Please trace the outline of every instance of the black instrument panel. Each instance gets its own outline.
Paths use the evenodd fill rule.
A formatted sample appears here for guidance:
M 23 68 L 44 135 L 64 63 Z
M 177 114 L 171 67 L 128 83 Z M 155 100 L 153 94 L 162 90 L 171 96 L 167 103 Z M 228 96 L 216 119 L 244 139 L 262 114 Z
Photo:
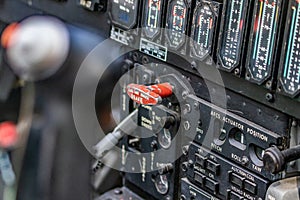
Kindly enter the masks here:
M 300 117 L 300 56 L 300 2 L 296 0 L 144 0 L 113 0 L 103 4 L 101 0 L 76 2 L 66 1 L 33 0 L 29 6 L 26 0 L 16 7 L 23 7 L 26 12 L 7 19 L 1 9 L 13 7 L 17 4 L 6 0 L 4 4 L 0 3 L 0 18 L 8 23 L 24 17 L 28 14 L 44 13 L 58 16 L 67 22 L 90 27 L 93 32 L 102 33 L 108 38 L 115 40 L 116 35 L 121 38 L 123 46 L 131 51 L 126 57 L 125 66 L 132 68 L 153 63 L 165 64 L 177 70 L 183 75 L 179 78 L 188 80 L 197 94 L 186 106 L 187 113 L 200 109 L 201 116 L 196 128 L 186 123 L 186 132 L 193 130 L 199 135 L 192 142 L 192 148 L 176 162 L 172 163 L 173 169 L 166 173 L 152 172 L 145 175 L 125 173 L 125 185 L 143 195 L 149 194 L 155 199 L 181 198 L 180 194 L 193 199 L 193 193 L 202 198 L 228 199 L 241 198 L 263 198 L 264 192 L 271 183 L 282 178 L 284 174 L 273 175 L 266 172 L 263 168 L 262 159 L 265 149 L 273 145 L 279 146 L 283 149 L 288 148 L 292 121 L 299 121 Z M 210 97 L 205 90 L 206 84 L 204 75 L 198 73 L 197 69 L 211 70 L 217 68 L 224 82 L 227 100 L 228 112 L 210 102 Z M 126 136 L 122 141 L 122 148 L 136 153 L 141 149 L 152 150 L 156 148 L 170 149 L 173 135 L 166 130 L 148 139 L 138 140 L 138 148 L 128 143 L 137 139 Z M 137 80 L 149 80 L 156 84 L 156 70 L 136 70 L 132 75 Z M 217 138 L 205 144 L 202 139 L 211 123 L 217 128 L 214 134 L 219 134 Z M 126 117 L 135 105 L 126 98 L 128 109 L 121 114 Z M 169 99 L 163 102 L 168 109 L 173 109 L 172 101 Z M 107 5 L 106 9 L 95 9 L 99 4 Z M 210 79 L 212 85 L 218 85 L 212 89 L 218 88 L 219 82 Z M 245 183 L 253 190 L 245 189 Z M 87 9 L 89 5 L 93 5 L 93 9 Z M 206 154 L 199 153 L 202 148 Z M 222 110 L 219 114 L 213 110 Z M 199 107 L 193 107 L 195 102 Z M 226 125 L 221 125 L 222 119 Z M 183 151 L 181 146 L 177 151 Z M 178 107 L 172 111 L 179 111 Z M 137 78 L 139 72 L 142 75 Z

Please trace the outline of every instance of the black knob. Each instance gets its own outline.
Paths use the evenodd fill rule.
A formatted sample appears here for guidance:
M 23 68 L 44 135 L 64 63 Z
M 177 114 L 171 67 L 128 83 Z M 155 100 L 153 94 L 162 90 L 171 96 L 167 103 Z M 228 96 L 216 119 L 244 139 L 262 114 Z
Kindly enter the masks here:
M 283 151 L 281 151 L 275 146 L 268 148 L 265 152 L 263 158 L 264 168 L 268 171 L 275 174 L 276 173 L 278 173 L 284 170 L 285 165 L 289 162 L 300 158 L 300 145 L 299 145 Z
M 172 116 L 164 116 L 166 117 L 162 117 L 160 122 L 161 126 L 162 127 L 166 129 L 169 129 L 173 124 L 174 126 L 175 121 L 176 121 L 174 117 Z

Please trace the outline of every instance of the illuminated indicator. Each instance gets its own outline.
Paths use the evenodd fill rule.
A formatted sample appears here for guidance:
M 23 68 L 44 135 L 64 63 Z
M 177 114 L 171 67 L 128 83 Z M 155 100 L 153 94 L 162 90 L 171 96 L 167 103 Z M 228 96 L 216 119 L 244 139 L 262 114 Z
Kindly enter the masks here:
M 284 71 L 282 79 L 282 83 L 285 91 L 291 95 L 295 95 L 300 89 L 300 81 L 299 83 L 300 77 L 300 31 L 300 0 L 296 0 L 296 5 L 291 7 L 292 11 L 291 22 L 289 30 L 288 45 L 285 59 L 286 58 L 284 65 Z
M 138 8 L 138 0 L 114 0 L 112 1 L 111 2 L 110 13 L 112 21 L 116 24 L 117 24 L 123 27 L 124 28 L 128 29 L 132 28 L 136 25 Z
M 169 41 L 169 45 L 174 48 L 176 48 L 176 49 L 181 47 L 185 41 L 185 32 L 187 24 L 187 6 L 183 0 L 177 0 L 173 1 L 169 4 L 168 15 L 166 35 Z
M 194 15 L 192 33 L 193 42 L 192 42 L 191 46 L 196 56 L 202 59 L 209 55 L 211 52 L 212 46 L 211 48 L 213 37 L 213 29 L 216 18 L 212 10 L 210 5 L 205 3 L 201 3 L 196 9 Z
M 162 1 L 160 0 L 147 0 L 144 5 L 146 6 L 144 8 L 145 12 L 145 16 L 146 14 L 144 21 L 145 33 L 148 38 L 153 38 L 159 31 L 159 29 L 161 25 L 162 5 Z
M 250 59 L 247 67 L 253 80 L 259 83 L 261 83 L 271 76 L 272 70 L 272 61 L 274 50 L 274 45 L 277 31 L 277 27 L 279 11 L 278 0 L 259 0 L 256 10 L 257 15 L 255 19 L 251 37 L 253 37 L 252 44 Z
M 223 32 L 223 36 L 221 40 L 220 54 L 220 58 L 222 67 L 228 70 L 231 70 L 239 65 L 240 59 L 240 55 L 242 47 L 243 36 L 244 32 L 244 23 L 246 19 L 247 0 L 227 0 L 226 3 L 226 15 L 227 17 L 224 22 Z

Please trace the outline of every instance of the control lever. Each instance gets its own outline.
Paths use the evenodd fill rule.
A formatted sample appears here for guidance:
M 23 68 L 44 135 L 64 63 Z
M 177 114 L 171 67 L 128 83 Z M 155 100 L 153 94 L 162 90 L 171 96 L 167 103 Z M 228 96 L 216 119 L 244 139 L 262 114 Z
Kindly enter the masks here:
M 128 116 L 122 121 L 119 124 L 112 132 L 108 134 L 97 144 L 94 147 L 96 158 L 100 160 L 101 159 L 105 156 L 105 154 L 118 144 L 119 140 L 126 134 L 124 133 L 129 133 L 133 132 L 136 127 L 137 127 L 136 122 L 137 115 L 138 111 L 138 109 L 136 109 Z
M 173 93 L 173 87 L 171 84 L 167 83 L 160 83 L 162 84 L 148 85 L 150 86 L 135 84 L 129 84 L 126 89 L 129 96 L 132 100 L 139 104 L 146 105 L 156 105 L 162 102 L 162 99 L 171 96 Z
M 283 151 L 281 151 L 275 146 L 268 148 L 265 152 L 263 158 L 264 167 L 269 171 L 274 174 L 280 172 L 284 170 L 285 165 L 289 162 L 296 160 L 300 158 L 300 145 L 296 146 L 295 146 Z
M 33 81 L 42 80 L 49 77 L 59 70 L 60 68 L 66 60 L 69 54 L 70 44 L 70 37 L 68 29 L 63 22 L 56 18 L 48 16 L 31 16 L 18 23 L 14 23 L 8 26 L 3 32 L 1 39 L 1 44 L 6 50 L 7 61 L 14 72 L 16 74 L 25 81 Z

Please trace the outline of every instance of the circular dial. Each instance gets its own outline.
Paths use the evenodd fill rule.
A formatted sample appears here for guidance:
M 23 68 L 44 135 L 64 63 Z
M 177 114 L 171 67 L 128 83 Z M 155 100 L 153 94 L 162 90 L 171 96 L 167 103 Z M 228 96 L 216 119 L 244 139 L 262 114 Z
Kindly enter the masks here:
M 169 46 L 170 46 L 176 49 L 180 48 L 184 43 L 185 41 L 185 34 L 186 30 L 188 13 L 187 11 L 187 7 L 186 3 L 182 0 L 172 0 L 168 7 L 168 18 L 166 26 L 166 37 L 168 38 Z
M 159 32 L 161 25 L 161 18 L 162 14 L 163 4 L 161 0 L 146 0 L 144 6 L 144 12 L 145 10 L 143 26 L 145 27 L 144 31 L 146 36 L 149 38 L 152 38 L 156 36 Z
M 114 1 L 110 1 L 111 6 L 110 7 L 110 11 L 112 22 L 126 29 L 130 29 L 134 27 L 135 26 L 137 22 L 138 4 L 138 0 L 112 0 Z
M 169 185 L 167 175 L 157 175 L 155 179 L 155 185 L 156 189 L 159 193 L 163 195 L 167 194 L 167 193 L 169 189 Z
M 170 132 L 169 129 L 164 129 L 158 133 L 158 141 L 161 147 L 165 149 L 171 148 L 170 147 L 172 143 L 172 137 Z
M 284 91 L 289 94 L 294 96 L 295 95 L 299 93 L 300 89 L 300 33 L 300 3 L 298 0 L 295 0 L 291 1 L 290 13 L 291 13 L 289 17 L 290 18 L 290 22 L 288 32 L 287 50 L 286 50 L 284 58 L 285 58 L 284 63 L 281 80 L 283 87 Z
M 250 57 L 250 62 L 248 68 L 251 75 L 251 78 L 260 83 L 262 83 L 267 78 L 271 76 L 272 66 L 272 60 L 274 52 L 274 47 L 276 36 L 277 29 L 278 25 L 278 0 L 260 0 L 256 5 L 256 16 L 255 18 L 251 37 L 252 37 L 252 49 Z
M 228 70 L 231 70 L 239 65 L 240 60 L 240 56 L 242 48 L 242 44 L 244 31 L 244 26 L 246 19 L 247 0 L 226 0 L 226 17 L 224 21 L 223 34 L 221 41 L 220 54 L 220 58 L 222 67 Z
M 213 29 L 215 22 L 215 17 L 213 12 L 211 8 L 208 4 L 204 3 L 200 3 L 202 4 L 199 4 L 195 11 L 194 16 L 193 22 L 192 35 L 193 40 L 191 46 L 193 50 L 195 55 L 201 59 L 207 56 L 211 53 L 211 46 L 213 38 Z

